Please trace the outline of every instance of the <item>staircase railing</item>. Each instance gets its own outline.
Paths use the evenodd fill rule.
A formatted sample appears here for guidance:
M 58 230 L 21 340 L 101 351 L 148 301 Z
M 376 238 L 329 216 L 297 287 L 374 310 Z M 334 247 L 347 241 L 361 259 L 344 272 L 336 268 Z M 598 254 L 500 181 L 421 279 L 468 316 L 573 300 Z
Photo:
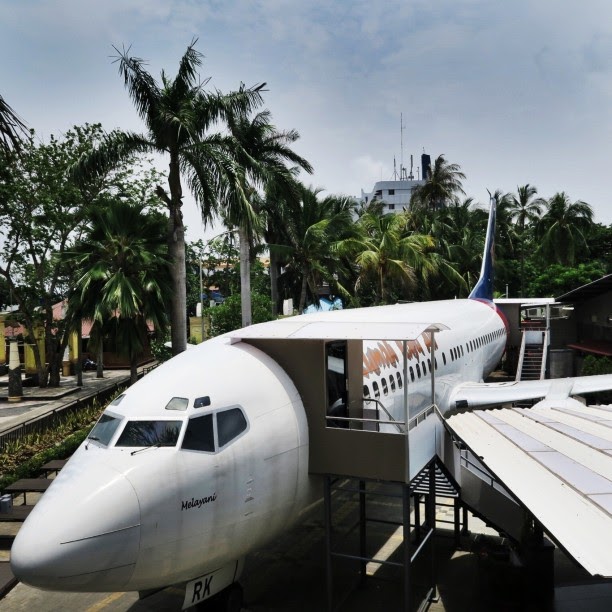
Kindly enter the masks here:
M 540 380 L 543 380 L 545 377 L 546 368 L 547 364 L 548 348 L 549 338 L 549 331 L 550 330 L 546 329 L 543 336 L 542 357 L 541 367 L 540 372 Z
M 526 344 L 526 331 L 524 328 L 522 331 L 522 337 L 518 363 L 516 372 L 515 381 L 521 381 L 521 375 L 522 371 L 525 352 Z

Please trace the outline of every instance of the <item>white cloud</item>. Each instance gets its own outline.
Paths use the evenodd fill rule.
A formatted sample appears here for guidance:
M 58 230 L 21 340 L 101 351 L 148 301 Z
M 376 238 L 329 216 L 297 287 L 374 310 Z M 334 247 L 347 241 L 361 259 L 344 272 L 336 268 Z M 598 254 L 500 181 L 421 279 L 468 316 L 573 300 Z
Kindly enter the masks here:
M 132 53 L 149 60 L 152 74 L 158 78 L 162 68 L 172 75 L 188 43 L 196 36 L 205 58 L 201 76 L 212 76 L 211 85 L 225 91 L 244 83 L 268 82 L 266 101 L 279 128 L 297 128 L 303 136 L 295 148 L 315 165 L 315 175 L 305 182 L 352 195 L 371 188 L 374 181 L 392 175 L 393 156 L 400 157 L 399 116 L 404 113 L 404 159 L 418 158 L 423 148 L 434 157 L 441 153 L 461 165 L 468 176 L 467 193 L 485 199 L 487 188 L 511 190 L 527 182 L 536 184 L 544 196 L 562 189 L 595 205 L 597 217 L 611 223 L 606 166 L 610 156 L 611 131 L 612 6 L 605 0 L 590 0 L 579 5 L 550 0 L 501 2 L 478 0 L 391 0 L 385 3 L 266 0 L 116 0 L 84 3 L 80 0 L 32 1 L 11 4 L 0 25 L 0 53 L 12 59 L 0 67 L 3 97 L 34 127 L 46 135 L 66 129 L 74 123 L 101 121 L 105 127 L 141 128 L 140 122 L 111 61 L 112 45 L 132 44 Z

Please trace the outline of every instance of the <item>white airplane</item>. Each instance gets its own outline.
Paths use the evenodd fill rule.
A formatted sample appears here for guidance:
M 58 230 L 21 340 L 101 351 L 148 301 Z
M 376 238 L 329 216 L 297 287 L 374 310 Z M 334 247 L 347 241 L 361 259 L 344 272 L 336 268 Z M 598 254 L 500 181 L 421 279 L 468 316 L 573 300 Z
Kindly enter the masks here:
M 289 374 L 267 353 L 240 339 L 248 334 L 244 330 L 210 340 L 166 362 L 114 400 L 36 506 L 18 533 L 11 551 L 11 567 L 17 579 L 38 588 L 65 591 L 150 591 L 186 582 L 184 609 L 223 591 L 230 602 L 241 599 L 237 585 L 246 555 L 289 528 L 322 493 L 321 480 L 309 474 L 309 428 L 302 398 Z M 434 371 L 437 406 L 443 415 L 480 406 L 546 396 L 552 380 L 494 384 L 482 383 L 503 355 L 507 332 L 506 323 L 492 301 L 492 285 L 495 209 L 492 202 L 480 280 L 468 299 L 406 304 L 305 315 L 250 327 L 247 332 L 298 337 L 307 326 L 315 326 L 330 340 L 339 329 L 385 328 L 385 340 L 363 342 L 363 391 L 365 399 L 376 400 L 386 408 L 379 414 L 381 431 L 402 431 L 404 391 L 407 385 L 411 417 L 431 402 L 431 376 Z M 342 384 L 334 388 L 334 372 L 342 374 L 342 359 L 330 355 L 328 385 L 331 425 L 344 425 L 346 397 Z M 567 394 L 612 388 L 612 376 L 567 379 Z M 434 322 L 443 331 L 435 335 L 433 354 L 429 333 L 404 344 L 388 338 L 406 338 L 407 329 L 425 329 Z

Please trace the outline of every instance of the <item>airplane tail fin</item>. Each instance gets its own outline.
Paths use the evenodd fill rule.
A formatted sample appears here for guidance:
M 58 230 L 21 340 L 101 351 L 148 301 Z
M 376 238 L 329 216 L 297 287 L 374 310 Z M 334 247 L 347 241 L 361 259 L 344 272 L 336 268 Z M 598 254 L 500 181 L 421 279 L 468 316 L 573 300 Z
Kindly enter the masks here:
M 469 299 L 478 299 L 492 301 L 493 297 L 494 266 L 495 248 L 496 203 L 495 198 L 491 196 L 490 201 L 490 207 L 488 223 L 484 249 L 481 270 L 479 279 L 469 295 Z

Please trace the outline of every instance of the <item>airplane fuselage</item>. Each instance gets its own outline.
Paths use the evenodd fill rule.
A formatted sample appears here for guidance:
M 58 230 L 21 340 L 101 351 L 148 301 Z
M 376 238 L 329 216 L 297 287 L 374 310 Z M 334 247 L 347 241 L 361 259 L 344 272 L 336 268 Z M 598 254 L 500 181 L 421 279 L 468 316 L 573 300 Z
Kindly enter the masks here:
M 74 591 L 143 591 L 188 581 L 233 564 L 293 524 L 322 491 L 308 474 L 308 427 L 302 400 L 292 380 L 278 363 L 256 347 L 221 336 L 191 349 L 157 368 L 108 406 L 98 424 L 33 510 L 16 539 L 11 555 L 12 568 L 21 581 L 46 589 Z M 397 318 L 398 340 L 402 338 L 402 323 L 432 321 L 449 327 L 435 336 L 435 366 L 425 336 L 407 344 L 407 381 L 403 372 L 403 342 L 364 342 L 363 394 L 384 403 L 395 420 L 401 420 L 406 382 L 411 416 L 431 402 L 431 369 L 435 368 L 437 404 L 443 412 L 449 409 L 448 397 L 456 382 L 481 381 L 501 358 L 506 339 L 505 325 L 492 304 L 471 300 L 435 302 L 368 309 L 373 317 L 386 312 Z

